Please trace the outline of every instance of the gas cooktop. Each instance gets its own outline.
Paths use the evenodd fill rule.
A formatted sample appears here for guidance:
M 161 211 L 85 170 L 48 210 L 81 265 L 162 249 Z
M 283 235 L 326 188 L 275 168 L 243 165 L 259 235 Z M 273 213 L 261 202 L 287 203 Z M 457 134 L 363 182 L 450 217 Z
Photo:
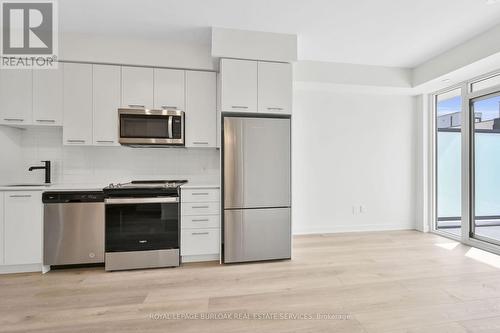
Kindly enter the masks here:
M 176 188 L 181 185 L 187 183 L 187 180 L 137 180 L 126 183 L 111 184 L 104 189 L 128 189 L 135 188 L 139 189 L 156 188 Z
M 104 193 L 109 196 L 118 195 L 144 196 L 149 194 L 150 195 L 166 195 L 177 194 L 179 187 L 183 184 L 187 183 L 187 180 L 138 180 L 125 183 L 111 184 L 103 189 Z

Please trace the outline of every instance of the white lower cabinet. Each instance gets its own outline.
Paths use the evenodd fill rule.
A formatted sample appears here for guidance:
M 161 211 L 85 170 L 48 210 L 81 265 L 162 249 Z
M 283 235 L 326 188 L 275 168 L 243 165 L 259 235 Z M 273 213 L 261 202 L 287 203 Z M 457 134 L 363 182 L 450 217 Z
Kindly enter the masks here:
M 220 192 L 218 188 L 181 189 L 181 241 L 180 245 L 183 261 L 196 261 L 215 260 L 219 259 L 220 248 L 221 244 L 220 237 Z
M 183 202 L 181 208 L 182 215 L 188 216 L 193 215 L 218 215 L 220 212 L 220 206 L 219 202 L 193 202 L 189 203 L 187 202 Z
M 182 201 L 186 203 L 193 203 L 214 202 L 220 202 L 220 194 L 219 190 L 215 189 L 182 189 Z
M 181 229 L 181 255 L 185 256 L 190 255 L 197 255 L 218 254 L 220 246 L 220 229 Z
M 182 228 L 191 229 L 216 228 L 220 228 L 220 215 L 202 215 L 200 216 L 196 215 L 194 216 L 183 216 L 182 221 Z
M 4 198 L 3 202 L 4 218 L 3 222 L 4 226 L 4 233 L 3 237 L 4 249 L 4 265 L 11 265 L 36 264 L 41 264 L 42 260 L 42 205 L 41 192 L 29 191 L 9 191 L 3 193 Z

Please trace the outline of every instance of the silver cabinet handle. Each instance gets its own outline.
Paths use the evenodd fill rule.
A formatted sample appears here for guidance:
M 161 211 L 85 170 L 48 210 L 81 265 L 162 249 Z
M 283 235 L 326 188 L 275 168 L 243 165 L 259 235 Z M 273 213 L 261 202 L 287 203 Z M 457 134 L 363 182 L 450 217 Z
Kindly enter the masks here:
M 193 209 L 198 209 L 209 208 L 209 206 L 192 206 Z
M 192 195 L 209 195 L 209 193 L 207 192 L 196 192 L 192 193 Z
M 139 108 L 145 108 L 145 105 L 135 104 L 129 104 L 128 106 L 132 108 L 136 107 Z
M 96 140 L 97 143 L 114 143 L 114 141 L 110 140 Z
M 178 201 L 178 197 L 160 197 L 158 198 L 109 198 L 105 199 L 105 204 L 145 204 L 166 203 L 177 203 Z
M 207 235 L 210 233 L 208 232 L 193 232 L 190 234 L 195 235 Z
M 179 108 L 176 106 L 172 106 L 162 105 L 161 108 L 164 109 L 173 109 L 177 110 Z
M 32 197 L 32 195 L 10 195 L 11 198 L 25 198 Z
M 210 220 L 208 219 L 192 219 L 192 222 L 207 222 Z
M 87 142 L 85 140 L 77 139 L 67 139 L 69 140 L 65 140 L 69 143 L 83 143 Z
M 43 123 L 53 123 L 57 122 L 55 120 L 47 119 L 38 119 L 35 121 Z
M 283 108 L 277 107 L 269 107 L 266 109 L 271 110 L 283 110 Z
M 246 106 L 242 106 L 232 105 L 234 106 L 230 106 L 234 109 L 248 109 L 248 107 Z
M 20 121 L 20 122 L 24 121 L 24 119 L 18 118 L 4 118 L 5 121 Z
M 205 145 L 209 144 L 209 142 L 203 141 L 196 141 L 192 142 L 193 144 L 198 145 L 198 144 L 201 145 Z

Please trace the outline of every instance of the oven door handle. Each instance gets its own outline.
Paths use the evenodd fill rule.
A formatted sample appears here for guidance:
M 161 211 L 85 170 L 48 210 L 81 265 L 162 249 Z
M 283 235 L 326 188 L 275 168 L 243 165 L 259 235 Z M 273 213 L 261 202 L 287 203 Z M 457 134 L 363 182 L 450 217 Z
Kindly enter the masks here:
M 171 140 L 173 137 L 173 116 L 168 116 L 168 136 Z
M 167 203 L 178 203 L 180 198 L 176 197 L 159 197 L 157 198 L 106 198 L 105 200 L 105 204 L 144 204 Z

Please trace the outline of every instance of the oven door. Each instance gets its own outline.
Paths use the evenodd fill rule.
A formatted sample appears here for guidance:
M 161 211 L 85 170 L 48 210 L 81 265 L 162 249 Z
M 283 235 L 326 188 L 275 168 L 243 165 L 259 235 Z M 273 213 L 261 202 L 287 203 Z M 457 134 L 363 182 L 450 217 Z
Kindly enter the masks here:
M 109 198 L 105 200 L 105 252 L 147 251 L 152 250 L 179 249 L 179 205 L 177 197 L 159 197 L 157 198 Z
M 119 131 L 120 137 L 119 142 L 124 145 L 184 145 L 184 112 L 177 110 L 157 110 L 135 109 L 119 109 Z

